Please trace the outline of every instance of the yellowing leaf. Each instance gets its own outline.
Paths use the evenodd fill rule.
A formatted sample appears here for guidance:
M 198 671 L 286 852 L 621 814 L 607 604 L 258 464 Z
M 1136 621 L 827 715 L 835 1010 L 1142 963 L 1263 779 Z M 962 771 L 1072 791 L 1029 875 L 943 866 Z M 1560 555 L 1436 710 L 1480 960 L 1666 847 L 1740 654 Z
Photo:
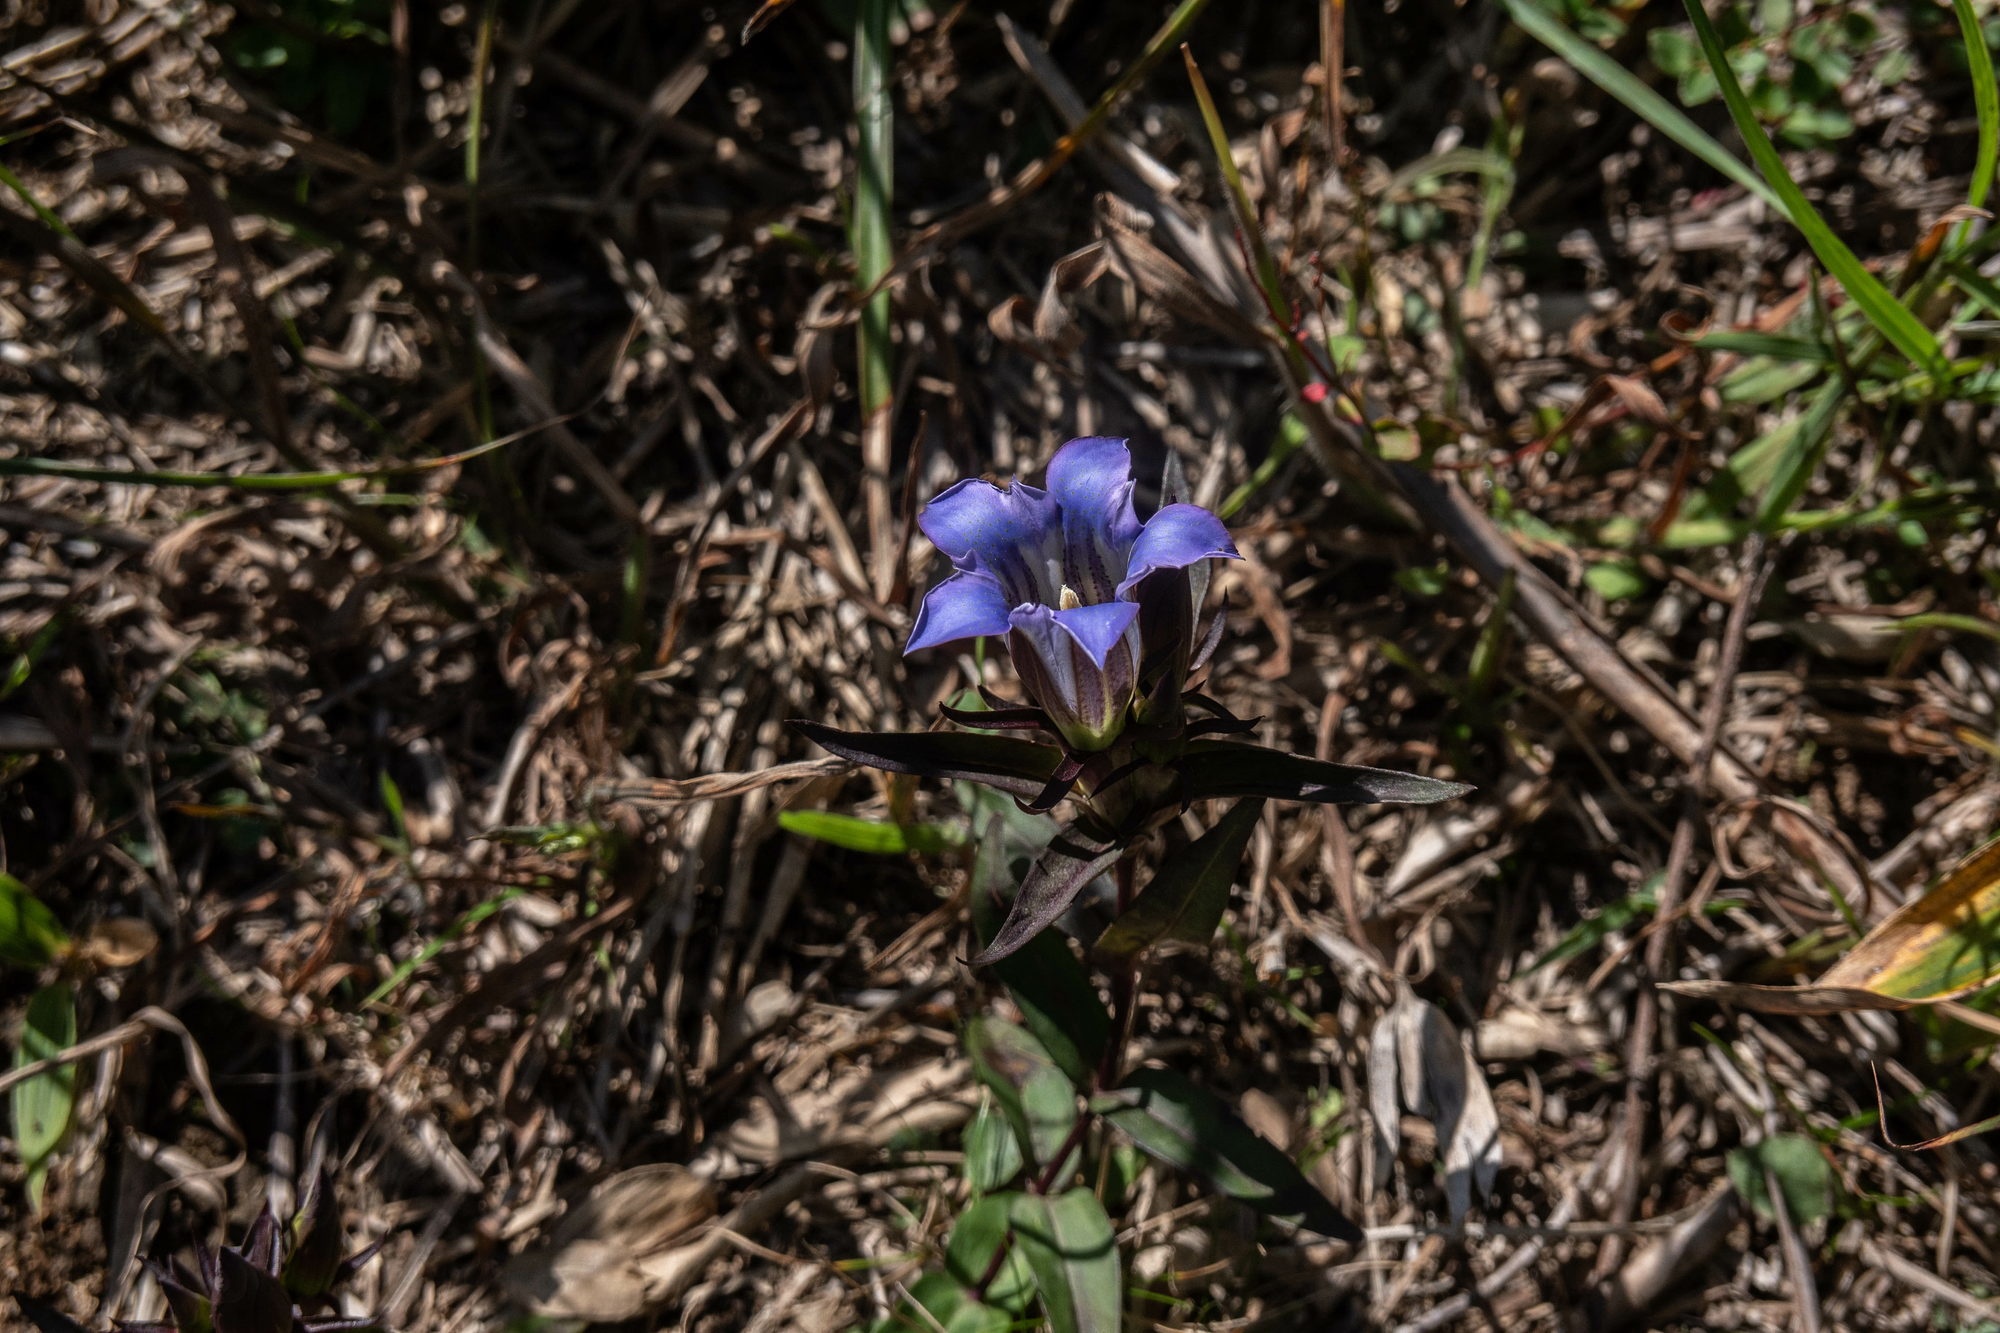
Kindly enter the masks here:
M 1940 881 L 1883 921 L 1821 978 L 1821 986 L 1857 988 L 1919 1004 L 1961 997 L 1985 987 L 2000 977 L 2000 838 L 1995 838 L 1957 864 Z
M 1663 982 L 1663 987 L 1677 993 L 1731 1003 L 1765 1013 L 1822 1014 L 1866 1010 L 1892 1010 L 1947 1003 L 2000 981 L 2000 838 L 1995 838 L 1954 865 L 1937 883 L 1876 926 L 1815 984 L 1801 987 L 1752 985 L 1722 981 Z

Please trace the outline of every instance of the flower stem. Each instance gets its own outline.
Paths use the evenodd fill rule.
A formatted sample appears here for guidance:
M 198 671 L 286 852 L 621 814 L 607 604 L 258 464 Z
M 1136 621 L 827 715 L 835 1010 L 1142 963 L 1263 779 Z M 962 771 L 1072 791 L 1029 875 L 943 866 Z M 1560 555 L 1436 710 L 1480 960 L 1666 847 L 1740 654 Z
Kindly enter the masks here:
M 1115 1085 L 1122 1073 L 1123 1057 L 1134 1023 L 1138 985 L 1138 967 L 1135 961 L 1119 963 L 1110 975 L 1113 1003 L 1113 1018 L 1110 1034 L 1092 1084 L 1097 1091 Z M 1040 1173 L 1028 1182 L 1029 1193 L 1046 1195 L 1058 1186 L 1065 1162 L 1079 1149 L 1096 1115 L 1087 1109 L 1080 1113 L 1067 1135 Z M 1118 861 L 1114 869 L 1117 892 L 1116 906 L 1119 917 L 1128 910 L 1136 894 L 1136 861 L 1130 855 Z M 1014 1236 L 1011 1230 L 1004 1235 L 982 1275 L 972 1288 L 973 1299 L 982 1302 L 1011 1250 Z
M 1138 963 L 1134 960 L 1116 964 L 1109 977 L 1112 996 L 1112 1018 L 1111 1031 L 1097 1071 L 1096 1084 L 1099 1090 L 1114 1086 L 1122 1074 L 1123 1055 L 1130 1036 L 1135 1016 L 1138 972 Z M 1136 861 L 1128 855 L 1115 865 L 1117 893 L 1115 920 L 1127 912 L 1135 895 Z

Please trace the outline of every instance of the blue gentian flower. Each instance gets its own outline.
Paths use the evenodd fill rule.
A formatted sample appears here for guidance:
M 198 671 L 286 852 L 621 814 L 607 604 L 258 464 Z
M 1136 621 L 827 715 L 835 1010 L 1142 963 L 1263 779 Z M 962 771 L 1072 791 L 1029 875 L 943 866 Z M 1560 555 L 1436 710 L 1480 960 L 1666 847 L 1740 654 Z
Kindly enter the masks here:
M 1194 503 L 1166 503 L 1142 524 L 1134 507 L 1130 452 L 1121 439 L 1091 437 L 1069 441 L 1048 463 L 1046 490 L 1017 481 L 1005 489 L 977 478 L 960 481 L 931 501 L 919 517 L 919 526 L 957 571 L 927 594 L 905 652 L 972 637 L 1005 634 L 1013 664 L 1031 703 L 1045 713 L 1073 754 L 1103 750 L 1118 737 L 1136 700 L 1142 666 L 1174 655 L 1185 666 L 1193 610 L 1143 619 L 1180 641 L 1162 644 L 1142 642 L 1141 599 L 1191 608 L 1206 580 L 1190 579 L 1210 558 L 1240 558 L 1220 518 Z

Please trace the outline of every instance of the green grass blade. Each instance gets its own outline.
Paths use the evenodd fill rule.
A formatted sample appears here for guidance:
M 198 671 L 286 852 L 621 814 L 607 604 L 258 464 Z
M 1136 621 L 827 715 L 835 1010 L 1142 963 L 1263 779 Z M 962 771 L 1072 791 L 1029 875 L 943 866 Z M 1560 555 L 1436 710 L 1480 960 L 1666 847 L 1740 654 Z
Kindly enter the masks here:
M 2000 161 L 2000 89 L 1996 89 L 1996 78 L 1993 60 L 1971 0 L 1953 0 L 1953 9 L 1965 41 L 1978 121 L 1978 146 L 1968 201 L 1974 208 L 1983 206 L 1995 177 L 1996 161 Z
M 1807 409 L 1787 435 L 1772 478 L 1760 501 L 1756 523 L 1759 529 L 1774 533 L 1806 489 L 1824 457 L 1847 389 L 1839 379 L 1828 379 L 1814 395 Z
M 467 910 L 444 931 L 398 967 L 361 1001 L 357 1009 L 366 1010 L 393 993 L 413 974 L 466 932 L 524 893 L 524 889 L 516 887 L 507 889 Z
M 856 180 L 850 239 L 856 256 L 858 290 L 869 293 L 859 321 L 859 392 L 864 421 L 888 405 L 893 389 L 890 343 L 890 297 L 886 287 L 877 287 L 893 261 L 890 216 L 893 196 L 892 107 L 889 83 L 892 56 L 889 33 L 892 0 L 858 0 L 853 65 L 853 93 L 857 130 Z
M 1501 0 L 1515 24 L 1561 56 L 1587 78 L 1696 157 L 1775 206 L 1782 206 L 1777 196 L 1754 171 L 1637 76 L 1529 0 Z
M 1184 44 L 1181 48 L 1189 78 L 1214 156 L 1226 182 L 1235 210 L 1237 225 L 1251 254 L 1258 283 L 1273 316 L 1289 324 L 1291 310 L 1278 266 L 1266 242 L 1215 104 L 1190 48 Z
M 242 491 L 293 491 L 326 489 L 345 482 L 392 478 L 422 473 L 475 459 L 533 433 L 533 429 L 505 436 L 450 455 L 383 467 L 340 470 L 236 474 L 196 471 L 111 469 L 37 458 L 0 458 L 0 476 L 33 476 L 127 485 L 219 487 Z
M 1730 114 L 1755 164 L 1819 260 L 1886 339 L 1941 386 L 1949 383 L 1949 371 L 1934 334 L 1900 303 L 1834 233 L 1788 173 L 1781 158 L 1755 114 L 1728 61 L 1727 54 L 1701 0 L 1683 0 Z

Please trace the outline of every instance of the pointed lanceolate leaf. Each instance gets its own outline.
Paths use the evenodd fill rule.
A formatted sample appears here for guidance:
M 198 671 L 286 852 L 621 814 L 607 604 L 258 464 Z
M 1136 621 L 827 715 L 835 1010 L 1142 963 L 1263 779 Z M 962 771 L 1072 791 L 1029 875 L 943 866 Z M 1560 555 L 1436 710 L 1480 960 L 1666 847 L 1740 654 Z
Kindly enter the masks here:
M 293 1222 L 292 1246 L 281 1277 L 287 1290 L 297 1300 L 314 1300 L 327 1294 L 335 1284 L 343 1257 L 344 1239 L 341 1216 L 331 1174 L 323 1168 L 311 1183 L 305 1200 Z
M 889 771 L 943 779 L 962 779 L 983 783 L 1023 798 L 1033 798 L 1042 792 L 1064 757 L 1057 748 L 1005 736 L 943 732 L 877 733 L 843 731 L 811 722 L 795 720 L 789 724 L 802 735 L 836 755 L 856 763 Z
M 1256 797 L 1239 801 L 1210 829 L 1182 852 L 1169 857 L 1127 910 L 1104 931 L 1091 952 L 1100 959 L 1125 961 L 1166 940 L 1201 945 L 1209 940 L 1220 921 L 1245 850 L 1265 803 Z
M 1120 1087 L 1093 1099 L 1091 1106 L 1145 1151 L 1173 1165 L 1200 1173 L 1222 1192 L 1270 1216 L 1289 1221 L 1327 1237 L 1358 1243 L 1363 1233 L 1307 1180 L 1286 1154 L 1253 1131 L 1217 1097 L 1169 1069 L 1143 1068 L 1133 1072 Z
M 200 1281 L 176 1260 L 172 1268 L 147 1259 L 146 1266 L 162 1290 L 173 1318 L 173 1326 L 181 1333 L 206 1333 L 212 1327 L 211 1308 L 208 1295 L 196 1289 Z
M 972 710 L 943 705 L 939 707 L 940 715 L 959 725 L 979 731 L 1000 731 L 1016 729 L 1037 729 L 1054 734 L 1054 724 L 1043 709 L 1025 706 Z
M 219 1254 L 220 1276 L 213 1308 L 214 1333 L 293 1333 L 292 1301 L 276 1277 L 264 1271 L 233 1249 L 224 1249 Z
M 1255 796 L 1326 804 L 1383 803 L 1430 804 L 1459 797 L 1473 789 L 1468 785 L 1383 769 L 1336 764 L 1256 746 L 1217 741 L 1200 741 L 1190 744 L 1176 765 L 1183 779 L 1179 795 L 1185 801 L 1228 796 Z
M 992 966 L 1020 1010 L 1023 1021 L 1077 1088 L 1083 1088 L 1092 1078 L 1110 1038 L 1111 1019 L 1093 982 L 1064 937 L 1046 930 Z M 991 941 L 1000 926 L 1005 905 L 1014 895 L 1018 881 L 1015 865 L 1027 870 L 1033 861 L 1013 856 L 1003 816 L 997 814 L 987 821 L 974 863 L 971 914 L 982 947 Z
M 1027 1259 L 1052 1333 L 1121 1333 L 1122 1277 L 1113 1229 L 1100 1201 L 1090 1190 L 1078 1188 L 1058 1196 L 1023 1194 L 1016 1196 L 1011 1216 L 1017 1245 Z
M 261 1271 L 274 1277 L 278 1275 L 280 1263 L 279 1225 L 267 1201 L 254 1220 L 246 1239 L 239 1251 L 246 1260 Z
M 972 1019 L 963 1039 L 975 1075 L 989 1087 L 1016 1134 L 1032 1170 L 1043 1170 L 1068 1139 L 1077 1119 L 1077 1091 L 1043 1046 L 1027 1030 L 989 1015 Z
M 971 961 L 974 966 L 990 964 L 1013 954 L 1060 917 L 1089 881 L 1110 867 L 1124 851 L 1123 841 L 1084 827 L 1080 822 L 1064 826 L 1034 862 L 1013 901 L 1007 917 L 986 948 Z
M 43 1303 L 26 1297 L 16 1296 L 15 1299 L 22 1313 L 39 1333 L 88 1333 L 83 1325 Z

